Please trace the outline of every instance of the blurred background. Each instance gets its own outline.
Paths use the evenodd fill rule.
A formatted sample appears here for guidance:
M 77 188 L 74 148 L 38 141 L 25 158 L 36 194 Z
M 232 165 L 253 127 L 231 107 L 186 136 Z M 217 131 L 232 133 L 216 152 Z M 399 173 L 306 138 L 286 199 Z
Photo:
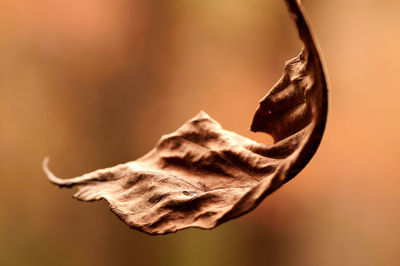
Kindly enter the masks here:
M 160 237 L 152 237 L 130 229 L 111 213 L 106 202 L 82 203 L 70 198 L 74 191 L 56 188 L 47 181 L 41 169 L 41 162 L 46 155 L 51 156 L 50 168 L 61 177 L 70 177 L 133 160 L 150 150 L 162 134 L 172 132 L 202 109 L 228 129 L 259 141 L 272 142 L 268 136 L 249 132 L 250 122 L 260 100 L 281 76 L 284 62 L 298 54 L 301 46 L 282 0 L 35 0 L 0 0 L 0 265 L 211 265 L 333 265 L 400 265 L 400 174 L 400 83 L 399 79 L 400 59 L 400 2 L 396 0 L 379 1 L 375 0 L 304 0 L 325 58 L 330 82 L 330 108 L 326 132 L 319 150 L 308 166 L 292 181 L 269 197 L 253 212 L 210 231 L 191 229 Z

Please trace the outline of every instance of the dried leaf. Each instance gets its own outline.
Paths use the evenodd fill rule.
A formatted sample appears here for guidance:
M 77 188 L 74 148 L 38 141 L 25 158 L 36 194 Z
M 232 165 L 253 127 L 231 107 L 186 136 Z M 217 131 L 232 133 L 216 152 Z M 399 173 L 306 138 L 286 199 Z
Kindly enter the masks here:
M 251 131 L 270 133 L 276 142 L 272 145 L 261 144 L 232 132 L 224 130 L 220 124 L 202 112 L 173 133 L 163 136 L 152 151 L 135 161 L 69 179 L 60 179 L 53 175 L 47 168 L 48 159 L 44 160 L 44 170 L 51 182 L 61 187 L 77 187 L 78 191 L 73 197 L 83 201 L 106 200 L 115 214 L 131 227 L 149 234 L 166 234 L 190 227 L 195 227 L 209 229 L 229 220 L 240 216 L 252 210 L 267 196 L 294 177 L 309 161 L 318 147 L 324 130 L 327 111 L 327 87 L 323 68 L 316 45 L 307 23 L 300 3 L 294 0 L 285 0 L 290 14 L 296 25 L 301 39 L 305 46 L 300 55 L 286 63 L 283 76 L 262 101 L 254 116 Z

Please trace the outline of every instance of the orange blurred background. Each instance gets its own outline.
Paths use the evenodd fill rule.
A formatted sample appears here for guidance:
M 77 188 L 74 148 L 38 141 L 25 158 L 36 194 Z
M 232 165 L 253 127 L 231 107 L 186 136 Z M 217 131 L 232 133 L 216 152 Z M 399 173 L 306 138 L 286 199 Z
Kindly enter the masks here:
M 191 229 L 160 237 L 151 237 L 130 229 L 111 213 L 105 202 L 83 203 L 71 199 L 72 191 L 59 189 L 48 182 L 41 169 L 41 162 L 46 155 L 51 155 L 50 168 L 60 177 L 70 177 L 133 160 L 150 150 L 162 134 L 172 132 L 202 109 L 228 129 L 259 141 L 270 142 L 269 136 L 249 132 L 250 123 L 258 102 L 279 78 L 285 61 L 297 55 L 302 47 L 282 0 L 84 0 L 0 0 L 0 265 L 209 265 L 325 265 L 400 265 L 400 183 L 398 169 L 400 165 L 400 82 L 398 74 L 400 67 L 400 2 L 371 0 L 304 0 L 325 57 L 330 83 L 330 109 L 326 132 L 319 150 L 308 166 L 291 182 L 269 197 L 254 212 L 209 231 Z

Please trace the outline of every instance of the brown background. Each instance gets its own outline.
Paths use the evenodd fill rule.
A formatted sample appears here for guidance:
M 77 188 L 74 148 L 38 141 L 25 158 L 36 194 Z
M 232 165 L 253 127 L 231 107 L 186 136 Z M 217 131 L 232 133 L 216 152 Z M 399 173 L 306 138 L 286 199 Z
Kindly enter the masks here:
M 226 128 L 260 141 L 271 142 L 268 136 L 250 133 L 248 129 L 258 102 L 281 75 L 284 61 L 297 55 L 301 47 L 282 0 L 40 0 L 0 0 L 0 265 L 312 265 L 400 265 L 400 259 L 400 178 L 400 80 L 400 2 L 396 0 L 329 0 L 324 1 L 306 0 L 305 4 L 324 52 L 330 80 L 330 110 L 326 133 L 319 150 L 309 165 L 291 182 L 268 198 L 252 213 L 210 231 L 192 229 L 162 237 L 151 237 L 129 229 L 112 214 L 104 202 L 82 203 L 71 199 L 72 191 L 58 189 L 48 183 L 41 169 L 41 161 L 47 155 L 52 156 L 50 166 L 60 177 L 69 177 L 132 160 L 150 150 L 161 135 L 172 131 L 201 110 L 205 110 Z

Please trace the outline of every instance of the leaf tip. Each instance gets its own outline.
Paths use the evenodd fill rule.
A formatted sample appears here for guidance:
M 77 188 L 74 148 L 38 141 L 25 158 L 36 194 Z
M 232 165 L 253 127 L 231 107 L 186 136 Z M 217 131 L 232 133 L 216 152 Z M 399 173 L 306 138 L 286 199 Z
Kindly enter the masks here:
M 61 187 L 66 185 L 64 181 L 64 180 L 61 179 L 57 177 L 49 170 L 48 166 L 49 160 L 50 162 L 50 158 L 51 157 L 47 156 L 43 159 L 42 166 L 42 168 L 46 175 L 48 180 L 52 183 Z

